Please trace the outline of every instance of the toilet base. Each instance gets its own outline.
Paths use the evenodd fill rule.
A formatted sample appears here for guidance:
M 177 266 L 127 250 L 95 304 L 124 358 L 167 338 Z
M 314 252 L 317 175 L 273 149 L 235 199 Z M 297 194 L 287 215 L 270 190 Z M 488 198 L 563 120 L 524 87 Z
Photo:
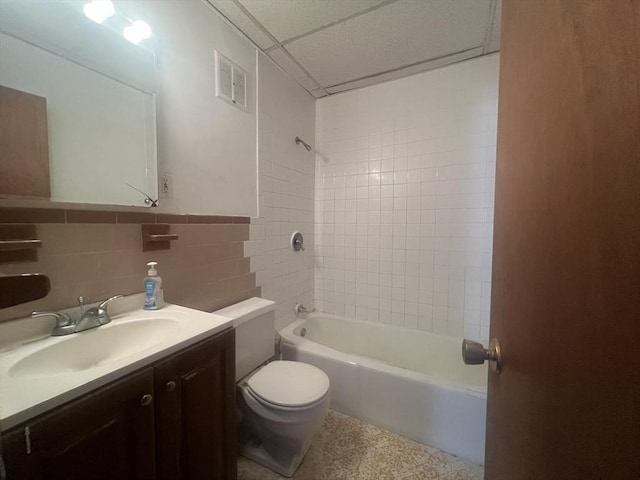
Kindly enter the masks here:
M 309 449 L 311 444 L 310 440 L 301 445 L 296 451 L 271 448 L 267 449 L 264 444 L 257 443 L 250 440 L 241 445 L 240 454 L 278 473 L 287 477 L 292 477 Z

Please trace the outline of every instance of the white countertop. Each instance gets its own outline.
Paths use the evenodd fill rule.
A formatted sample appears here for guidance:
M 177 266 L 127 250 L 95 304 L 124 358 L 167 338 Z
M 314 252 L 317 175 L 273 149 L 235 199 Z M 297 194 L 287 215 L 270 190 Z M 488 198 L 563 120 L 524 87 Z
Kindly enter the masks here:
M 56 337 L 48 336 L 23 339 L 9 346 L 5 344 L 0 354 L 0 423 L 2 431 L 9 429 L 25 421 L 82 395 L 210 336 L 233 326 L 233 322 L 230 318 L 174 305 L 168 305 L 158 311 L 135 310 L 124 313 L 113 314 L 111 323 L 97 328 L 66 336 Z M 154 318 L 158 318 L 177 321 L 177 326 L 169 337 L 151 346 L 126 356 L 87 368 L 83 370 L 57 372 L 40 375 L 15 375 L 11 368 L 26 357 L 42 349 L 68 340 L 73 337 L 89 336 L 96 330 L 114 328 L 121 323 Z M 5 338 L 15 330 L 16 326 L 15 322 L 7 328 Z M 0 324 L 0 337 L 4 336 L 3 324 Z

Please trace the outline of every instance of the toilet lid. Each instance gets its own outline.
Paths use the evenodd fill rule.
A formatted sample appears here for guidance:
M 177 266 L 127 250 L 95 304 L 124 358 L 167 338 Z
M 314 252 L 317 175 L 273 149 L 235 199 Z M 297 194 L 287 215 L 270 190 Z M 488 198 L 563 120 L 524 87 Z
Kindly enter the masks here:
M 253 393 L 268 403 L 288 407 L 299 407 L 315 403 L 326 395 L 330 384 L 328 376 L 321 370 L 315 366 L 300 362 L 288 361 L 274 361 L 265 366 L 247 380 L 247 384 Z

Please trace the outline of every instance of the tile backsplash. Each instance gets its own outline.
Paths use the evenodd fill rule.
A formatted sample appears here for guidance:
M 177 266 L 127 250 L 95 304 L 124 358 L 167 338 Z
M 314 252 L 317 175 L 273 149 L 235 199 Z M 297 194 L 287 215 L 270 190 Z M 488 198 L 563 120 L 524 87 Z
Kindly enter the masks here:
M 256 287 L 255 274 L 250 272 L 250 259 L 244 256 L 244 242 L 249 240 L 249 219 L 245 217 L 168 215 L 128 212 L 118 213 L 112 212 L 70 211 L 35 209 L 0 209 L 0 222 L 14 224 L 18 220 L 35 220 L 38 238 L 44 243 L 35 262 L 0 265 L 0 275 L 37 272 L 47 274 L 51 280 L 52 289 L 47 297 L 33 302 L 0 310 L 0 321 L 25 316 L 35 310 L 56 310 L 76 305 L 78 296 L 83 296 L 86 303 L 96 302 L 113 295 L 141 292 L 149 261 L 157 261 L 159 273 L 163 280 L 165 298 L 168 302 L 208 311 L 221 308 L 242 299 L 260 295 L 260 288 Z M 137 219 L 149 223 L 171 221 L 171 232 L 179 234 L 179 239 L 172 242 L 170 250 L 143 253 L 140 223 L 115 223 L 116 221 L 131 222 Z
M 322 310 L 368 320 L 476 339 L 487 339 L 489 322 L 499 55 L 493 55 L 387 83 L 318 100 L 316 122 L 318 152 L 316 158 L 316 270 L 315 291 L 317 306 Z

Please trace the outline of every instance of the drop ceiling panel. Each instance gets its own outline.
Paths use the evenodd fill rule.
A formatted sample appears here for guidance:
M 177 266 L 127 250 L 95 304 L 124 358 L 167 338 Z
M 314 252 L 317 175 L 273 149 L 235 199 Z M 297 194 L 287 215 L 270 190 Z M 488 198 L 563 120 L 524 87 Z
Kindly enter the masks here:
M 299 83 L 305 89 L 310 92 L 320 87 L 281 49 L 270 51 L 268 54 L 273 60 Z
M 281 42 L 344 18 L 382 3 L 385 0 L 326 0 L 322 1 L 302 0 L 238 0 L 272 35 Z
M 233 0 L 206 0 L 210 4 L 232 23 L 247 36 L 257 45 L 264 51 L 275 44 L 270 37 L 261 30 L 259 26 L 254 23 L 241 9 Z
M 286 44 L 286 48 L 323 87 L 333 86 L 365 77 L 463 51 L 483 45 L 489 22 L 491 0 L 462 0 L 432 1 L 401 0 Z

